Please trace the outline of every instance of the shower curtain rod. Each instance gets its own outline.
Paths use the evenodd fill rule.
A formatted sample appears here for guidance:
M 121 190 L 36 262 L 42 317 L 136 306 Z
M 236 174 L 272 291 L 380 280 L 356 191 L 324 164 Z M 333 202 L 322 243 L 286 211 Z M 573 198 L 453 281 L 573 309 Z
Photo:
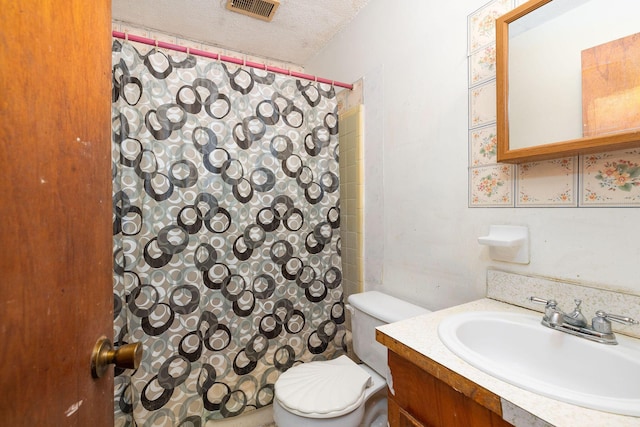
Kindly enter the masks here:
M 113 37 L 162 48 L 177 51 L 231 63 L 250 67 L 303 79 L 332 85 L 352 90 L 354 85 L 345 83 L 285 69 L 251 61 L 209 52 L 201 50 L 182 46 L 153 39 L 143 37 L 114 30 L 112 34 Z

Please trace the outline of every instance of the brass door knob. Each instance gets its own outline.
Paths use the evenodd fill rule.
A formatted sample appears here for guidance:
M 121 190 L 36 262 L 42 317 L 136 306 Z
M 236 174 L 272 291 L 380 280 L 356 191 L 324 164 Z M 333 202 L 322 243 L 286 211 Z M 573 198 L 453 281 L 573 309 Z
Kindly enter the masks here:
M 116 350 L 109 339 L 103 336 L 96 343 L 93 350 L 91 360 L 91 370 L 93 378 L 100 378 L 105 374 L 110 364 L 115 364 L 115 366 L 126 369 L 138 369 L 143 355 L 143 348 L 141 343 L 132 343 L 121 346 Z

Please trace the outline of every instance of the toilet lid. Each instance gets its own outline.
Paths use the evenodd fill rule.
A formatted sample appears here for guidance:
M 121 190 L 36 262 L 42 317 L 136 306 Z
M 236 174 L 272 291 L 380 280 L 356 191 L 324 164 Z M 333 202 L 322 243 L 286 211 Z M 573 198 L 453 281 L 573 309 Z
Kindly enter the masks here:
M 275 384 L 275 397 L 283 407 L 294 414 L 310 418 L 327 418 L 339 416 L 351 412 L 363 403 L 365 390 L 371 383 L 371 376 L 345 355 L 329 361 L 320 361 L 305 363 L 294 367 L 281 374 Z

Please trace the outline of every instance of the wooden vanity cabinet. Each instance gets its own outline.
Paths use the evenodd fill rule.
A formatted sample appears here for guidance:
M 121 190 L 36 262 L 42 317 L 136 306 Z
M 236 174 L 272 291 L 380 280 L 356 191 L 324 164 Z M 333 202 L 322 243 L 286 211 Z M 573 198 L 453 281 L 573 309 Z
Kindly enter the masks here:
M 441 365 L 423 356 L 415 357 L 409 352 L 402 351 L 411 361 L 389 349 L 388 361 L 393 381 L 393 393 L 389 390 L 388 408 L 389 427 L 417 427 L 421 426 L 436 427 L 508 427 L 512 425 L 502 419 L 500 398 L 494 394 Z

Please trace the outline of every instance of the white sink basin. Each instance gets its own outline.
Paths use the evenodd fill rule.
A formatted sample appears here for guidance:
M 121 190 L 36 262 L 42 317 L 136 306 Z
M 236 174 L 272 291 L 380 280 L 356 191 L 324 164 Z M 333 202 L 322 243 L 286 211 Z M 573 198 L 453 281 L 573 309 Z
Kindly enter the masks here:
M 501 312 L 468 312 L 447 317 L 440 323 L 438 331 L 441 341 L 454 353 L 473 366 L 508 383 L 538 394 L 585 407 L 623 415 L 640 416 L 640 344 L 635 340 L 618 335 L 618 345 L 606 345 L 593 342 L 542 326 L 540 322 L 542 315 L 533 315 Z

